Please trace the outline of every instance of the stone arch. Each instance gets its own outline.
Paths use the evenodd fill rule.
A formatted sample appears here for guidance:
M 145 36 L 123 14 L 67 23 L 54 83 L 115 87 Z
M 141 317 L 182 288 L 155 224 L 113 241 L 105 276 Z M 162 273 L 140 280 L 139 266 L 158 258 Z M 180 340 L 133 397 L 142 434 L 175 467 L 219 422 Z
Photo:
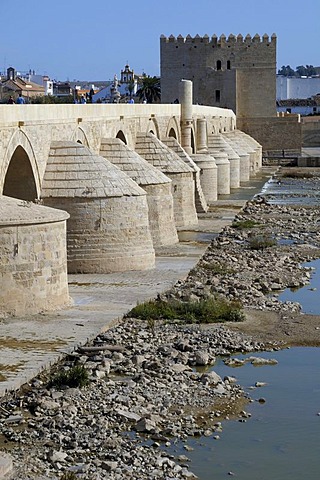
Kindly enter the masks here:
M 176 139 L 177 139 L 175 130 L 172 128 L 171 128 L 169 132 L 168 137 L 172 137 Z
M 180 132 L 180 130 L 178 122 L 176 117 L 172 117 L 169 121 L 166 132 L 166 137 L 173 137 L 180 143 L 181 143 Z
M 120 138 L 129 148 L 133 149 L 135 143 L 133 138 L 132 131 L 130 131 L 130 123 L 125 121 L 122 119 L 113 123 L 105 123 L 103 130 L 101 132 L 101 138 Z M 98 151 L 100 151 L 101 145 L 100 141 L 100 147 Z
M 77 143 L 81 144 L 89 148 L 89 142 L 86 134 L 83 128 L 82 128 L 78 126 L 75 131 L 73 135 L 72 142 L 73 140 L 76 144 Z
M 157 120 L 153 117 L 152 116 L 149 120 L 147 127 L 146 133 L 153 133 L 159 140 L 160 138 L 160 131 Z
M 13 135 L 5 153 L 1 177 L 0 187 L 3 195 L 30 201 L 40 198 L 40 176 L 35 154 L 34 150 L 30 141 L 26 134 L 19 129 Z
M 124 133 L 122 130 L 119 130 L 117 134 L 116 133 L 116 138 L 120 139 L 126 146 L 127 144 L 128 143 Z

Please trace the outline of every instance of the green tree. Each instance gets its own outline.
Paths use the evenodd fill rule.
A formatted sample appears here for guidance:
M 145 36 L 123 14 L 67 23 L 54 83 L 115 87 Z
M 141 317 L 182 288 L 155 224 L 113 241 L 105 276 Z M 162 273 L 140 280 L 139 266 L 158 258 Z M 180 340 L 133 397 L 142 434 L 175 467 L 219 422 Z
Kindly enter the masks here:
M 138 96 L 140 100 L 145 100 L 149 103 L 154 103 L 161 99 L 161 95 L 160 78 L 155 76 L 153 77 L 147 76 L 143 76 L 140 82 L 140 87 L 137 92 L 137 96 Z
M 316 70 L 313 65 L 306 65 L 307 74 L 308 76 L 312 76 L 317 74 Z
M 305 66 L 301 65 L 299 66 L 297 66 L 296 69 L 297 76 L 301 77 L 302 76 L 307 76 L 307 70 Z
M 295 76 L 295 71 L 289 66 L 291 65 L 284 66 L 284 65 L 278 70 L 278 74 L 281 75 L 288 77 L 286 76 Z
M 128 84 L 128 90 L 130 97 L 130 99 L 132 99 L 134 90 L 135 84 L 133 80 L 131 80 Z
M 40 96 L 41 95 L 33 97 L 30 99 L 30 103 L 35 104 L 65 104 L 74 103 L 73 95 L 69 95 L 64 97 L 57 97 L 52 95 L 48 95 Z

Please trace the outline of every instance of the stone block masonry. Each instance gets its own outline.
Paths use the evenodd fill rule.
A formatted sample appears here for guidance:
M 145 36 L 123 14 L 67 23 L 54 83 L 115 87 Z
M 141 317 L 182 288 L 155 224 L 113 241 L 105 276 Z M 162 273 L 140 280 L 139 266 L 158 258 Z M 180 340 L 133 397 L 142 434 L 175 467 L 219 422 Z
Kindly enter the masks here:
M 42 207 L 6 197 L 1 197 L 0 202 L 1 219 L 0 230 L 0 280 L 1 284 L 0 297 L 0 316 L 15 315 L 27 315 L 61 308 L 69 303 L 67 275 L 66 240 L 66 223 L 68 213 Z
M 191 37 L 190 34 L 186 37 L 170 35 L 170 37 L 160 36 L 161 86 L 163 103 L 172 103 L 178 96 L 180 79 L 192 80 L 194 90 L 193 103 L 197 104 L 215 106 L 232 109 L 239 116 L 276 116 L 275 102 L 276 90 L 276 36 L 263 35 L 262 38 L 258 35 L 253 36 L 231 35 L 227 38 L 223 35 L 219 38 L 214 35 L 210 39 L 208 35 Z

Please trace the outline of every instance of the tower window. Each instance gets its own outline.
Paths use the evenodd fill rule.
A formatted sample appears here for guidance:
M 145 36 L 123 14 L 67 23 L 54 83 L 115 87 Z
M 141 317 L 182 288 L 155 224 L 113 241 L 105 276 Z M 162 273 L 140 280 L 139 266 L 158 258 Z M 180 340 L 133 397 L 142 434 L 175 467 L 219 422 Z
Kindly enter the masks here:
M 231 68 L 231 63 L 229 59 L 227 62 L 227 69 L 230 70 Z
M 221 70 L 222 65 L 220 60 L 218 60 L 216 66 L 217 70 Z
M 216 103 L 220 103 L 221 94 L 220 90 L 216 90 L 215 93 L 215 99 Z

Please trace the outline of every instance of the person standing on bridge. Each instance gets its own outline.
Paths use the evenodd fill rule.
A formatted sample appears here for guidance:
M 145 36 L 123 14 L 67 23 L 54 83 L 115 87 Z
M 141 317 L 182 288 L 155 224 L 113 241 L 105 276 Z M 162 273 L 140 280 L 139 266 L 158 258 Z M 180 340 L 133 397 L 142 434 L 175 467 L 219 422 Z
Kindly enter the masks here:
M 25 100 L 21 93 L 20 93 L 16 101 L 17 104 L 25 104 Z
M 15 103 L 13 98 L 14 97 L 10 96 L 7 103 L 10 104 L 14 104 Z

